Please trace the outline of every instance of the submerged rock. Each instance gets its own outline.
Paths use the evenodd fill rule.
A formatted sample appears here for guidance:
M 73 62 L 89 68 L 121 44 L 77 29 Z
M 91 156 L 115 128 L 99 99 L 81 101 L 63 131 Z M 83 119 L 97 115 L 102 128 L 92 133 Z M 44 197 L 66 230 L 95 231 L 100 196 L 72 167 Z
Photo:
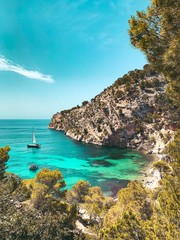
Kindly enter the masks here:
M 94 167 L 102 166 L 105 167 L 109 167 L 113 166 L 113 164 L 105 160 L 94 160 L 90 162 L 90 165 Z
M 35 164 L 33 164 L 29 166 L 29 170 L 37 170 L 38 168 L 39 167 Z

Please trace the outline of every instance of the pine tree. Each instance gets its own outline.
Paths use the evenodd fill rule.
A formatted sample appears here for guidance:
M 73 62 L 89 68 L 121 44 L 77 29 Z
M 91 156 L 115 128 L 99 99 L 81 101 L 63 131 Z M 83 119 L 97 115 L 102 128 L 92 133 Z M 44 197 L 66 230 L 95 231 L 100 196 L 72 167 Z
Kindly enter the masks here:
M 174 0 L 151 0 L 151 5 L 146 12 L 137 12 L 137 16 L 132 16 L 129 21 L 130 27 L 129 31 L 131 42 L 135 47 L 143 51 L 146 55 L 149 62 L 152 63 L 156 70 L 164 75 L 169 83 L 168 90 L 170 96 L 174 101 L 177 105 L 180 101 L 180 70 L 179 66 L 180 58 L 180 49 L 179 45 L 180 41 L 180 1 Z
M 7 146 L 3 148 L 0 148 L 0 180 L 4 179 L 5 177 L 5 171 L 7 167 L 6 166 L 6 162 L 8 161 L 9 157 L 8 152 L 10 151 L 10 147 Z

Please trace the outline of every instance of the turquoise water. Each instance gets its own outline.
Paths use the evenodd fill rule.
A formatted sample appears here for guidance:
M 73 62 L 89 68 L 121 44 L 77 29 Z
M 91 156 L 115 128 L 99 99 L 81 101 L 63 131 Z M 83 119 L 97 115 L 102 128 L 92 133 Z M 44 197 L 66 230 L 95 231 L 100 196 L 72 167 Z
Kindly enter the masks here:
M 49 120 L 0 120 L 0 147 L 8 145 L 11 147 L 10 155 L 7 172 L 12 172 L 23 178 L 33 178 L 38 171 L 45 167 L 53 170 L 58 168 L 62 173 L 69 189 L 74 184 L 81 179 L 88 181 L 93 185 L 97 185 L 101 187 L 105 193 L 113 195 L 120 188 L 126 185 L 129 180 L 135 179 L 140 175 L 140 171 L 148 164 L 148 160 L 142 155 L 136 152 L 130 150 L 118 148 L 96 146 L 80 143 L 72 140 L 67 137 L 61 132 L 48 129 Z M 37 142 L 43 146 L 39 149 L 35 149 L 27 148 L 27 144 L 31 142 L 32 128 L 34 126 Z M 37 164 L 39 168 L 34 172 L 29 170 L 29 166 L 34 163 Z

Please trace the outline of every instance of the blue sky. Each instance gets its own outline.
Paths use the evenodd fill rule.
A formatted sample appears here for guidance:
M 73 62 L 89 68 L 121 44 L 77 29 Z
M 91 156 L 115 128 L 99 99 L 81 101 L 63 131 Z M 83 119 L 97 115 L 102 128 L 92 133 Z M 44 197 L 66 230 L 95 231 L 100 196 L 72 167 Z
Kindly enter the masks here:
M 0 109 L 0 119 L 18 118 L 49 118 L 58 111 L 76 106 L 85 100 L 89 100 L 113 83 L 116 79 L 131 70 L 138 68 L 142 68 L 146 61 L 145 56 L 132 46 L 131 46 L 128 34 L 128 19 L 138 10 L 145 10 L 149 4 L 149 0 L 78 0 L 74 1 L 66 0 L 33 0 L 29 1 L 19 0 L 0 0 L 0 100 L 1 104 Z

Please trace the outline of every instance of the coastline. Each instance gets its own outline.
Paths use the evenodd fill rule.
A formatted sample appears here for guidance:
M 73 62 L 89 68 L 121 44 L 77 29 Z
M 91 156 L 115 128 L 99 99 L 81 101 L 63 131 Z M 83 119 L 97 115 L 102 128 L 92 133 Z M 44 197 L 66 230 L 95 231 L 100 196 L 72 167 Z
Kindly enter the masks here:
M 169 142 L 173 140 L 173 136 L 174 136 L 173 132 L 171 132 L 172 134 L 172 139 L 171 139 L 165 144 L 162 140 L 158 139 L 156 139 L 156 143 L 152 149 L 151 151 L 142 151 L 145 156 L 149 156 L 150 162 L 142 171 L 142 173 L 143 175 L 138 178 L 138 181 L 141 181 L 144 187 L 152 190 L 158 187 L 159 185 L 159 181 L 161 180 L 161 176 L 160 172 L 156 167 L 156 170 L 153 166 L 154 162 L 162 160 L 165 160 L 169 158 L 168 154 L 165 153 L 165 149 L 169 143 Z M 156 146 L 161 146 L 161 148 L 160 148 Z
M 137 178 L 137 182 L 138 181 L 142 182 L 143 186 L 152 190 L 158 187 L 159 185 L 159 180 L 161 180 L 161 178 L 159 170 L 153 167 L 153 163 L 159 160 L 167 160 L 165 159 L 169 157 L 168 156 L 164 151 L 164 150 L 169 143 L 169 142 L 173 140 L 174 132 L 168 129 L 168 133 L 170 132 L 172 137 L 168 142 L 164 143 L 162 138 L 159 137 L 159 133 L 153 134 L 155 138 L 154 146 L 152 146 L 152 142 L 149 146 L 142 138 L 141 140 L 136 147 L 137 148 L 131 146 L 131 144 L 126 148 L 128 148 L 137 152 L 144 156 L 149 162 L 140 172 L 143 174 Z M 65 130 L 59 129 L 55 129 L 49 126 L 49 129 L 53 129 L 52 130 L 64 132 L 65 135 L 69 138 L 75 141 L 87 144 L 97 145 L 98 146 L 102 146 L 102 144 L 96 143 L 91 143 L 85 142 L 75 138 L 73 136 L 66 134 Z M 164 129 L 162 130 L 166 132 L 167 132 Z M 151 135 L 149 138 L 153 135 L 151 133 Z

